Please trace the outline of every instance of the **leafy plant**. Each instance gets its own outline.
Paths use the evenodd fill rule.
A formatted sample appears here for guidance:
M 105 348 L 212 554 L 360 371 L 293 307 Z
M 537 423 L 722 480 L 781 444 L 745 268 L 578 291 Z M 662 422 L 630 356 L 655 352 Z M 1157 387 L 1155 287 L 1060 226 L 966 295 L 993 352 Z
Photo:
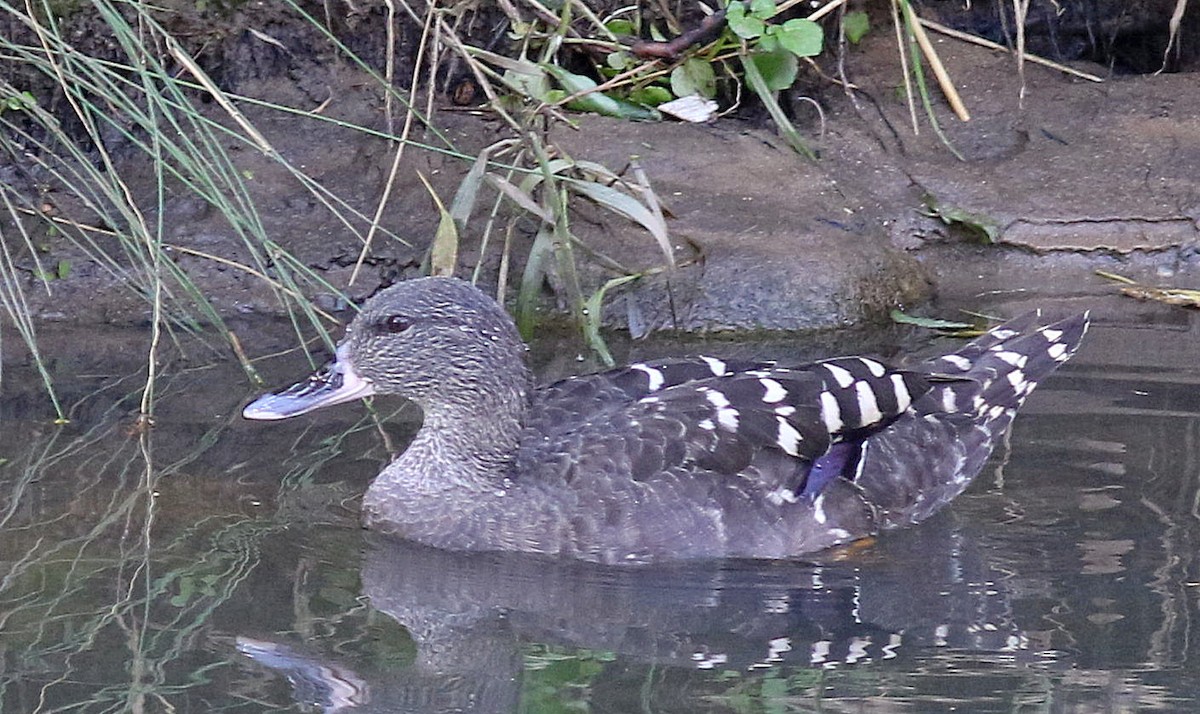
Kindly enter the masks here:
M 986 215 L 969 211 L 958 207 L 945 204 L 932 194 L 926 193 L 922 198 L 926 210 L 925 215 L 936 218 L 948 226 L 957 226 L 963 228 L 969 233 L 979 238 L 982 242 L 991 244 L 996 242 L 1003 228 L 997 220 Z
M 34 107 L 37 103 L 33 94 L 28 91 L 24 91 L 14 94 L 9 94 L 0 99 L 0 113 L 7 111 L 25 111 Z
M 823 44 L 823 28 L 818 24 L 808 19 L 794 18 L 779 24 L 767 24 L 777 11 L 773 0 L 751 0 L 750 6 L 736 0 L 729 5 L 727 12 L 728 28 L 738 37 L 751 42 L 751 52 L 773 53 L 780 50 L 797 57 L 808 57 L 820 54 Z
M 58 261 L 52 271 L 38 269 L 34 271 L 35 277 L 43 281 L 48 281 L 66 279 L 69 275 L 71 271 L 71 261 L 64 259 Z
M 179 256 L 215 262 L 265 281 L 292 316 L 299 344 L 306 344 L 312 330 L 330 340 L 326 326 L 335 321 L 307 298 L 314 292 L 338 294 L 339 290 L 269 235 L 247 186 L 253 176 L 239 166 L 230 149 L 247 147 L 272 159 L 303 186 L 350 233 L 361 237 L 365 246 L 376 232 L 399 239 L 278 152 L 240 109 L 247 104 L 294 114 L 294 108 L 233 96 L 216 85 L 174 35 L 160 24 L 157 7 L 93 0 L 80 6 L 108 29 L 116 56 L 101 59 L 83 52 L 44 8 L 0 0 L 0 10 L 28 33 L 0 35 L 0 49 L 9 64 L 37 85 L 50 86 L 63 100 L 48 104 L 0 79 L 0 158 L 19 166 L 34 161 L 50 190 L 71 197 L 72 213 L 46 212 L 37 192 L 12 181 L 0 183 L 0 306 L 41 366 L 36 323 L 29 311 L 25 284 L 15 277 L 31 270 L 47 290 L 70 274 L 72 264 L 62 260 L 51 270 L 34 263 L 45 235 L 65 241 L 102 275 L 147 303 L 151 314 L 153 355 L 163 338 L 214 326 L 254 379 L 254 371 L 218 311 L 179 262 Z M 175 244 L 161 220 L 168 197 L 188 193 L 224 219 L 243 259 Z M 150 413 L 155 373 L 151 356 L 142 411 Z M 142 166 L 151 166 L 149 190 L 134 191 L 131 173 L 142 178 Z M 397 91 L 380 77 L 379 86 L 389 103 Z M 201 107 L 201 97 L 226 114 L 223 118 Z M 44 385 L 54 401 L 50 373 L 41 368 Z M 458 156 L 448 141 L 434 149 Z M 119 146 L 127 158 L 118 162 L 113 146 Z M 436 126 L 427 126 L 431 136 L 444 138 Z M 139 152 L 143 160 L 130 161 L 129 152 Z M 305 18 L 302 10 L 289 1 L 286 5 Z M 329 121 L 313 112 L 312 121 Z M 324 24 L 309 18 L 323 32 Z M 329 33 L 330 42 L 344 49 Z
M 698 57 L 689 57 L 670 73 L 670 90 L 677 97 L 683 97 L 695 94 L 707 98 L 712 98 L 716 96 L 717 86 L 717 76 L 712 64 Z
M 862 39 L 870 30 L 870 22 L 868 14 L 864 11 L 854 11 L 846 13 L 843 19 L 842 27 L 848 41 L 853 44 L 859 43 Z
M 691 50 L 665 70 L 657 69 L 657 62 L 641 62 L 632 52 L 620 49 L 610 54 L 598 72 L 612 78 L 606 88 L 610 96 L 624 86 L 629 100 L 656 107 L 671 99 L 696 96 L 711 100 L 718 95 L 719 78 L 725 77 L 738 84 L 745 83 L 761 100 L 787 140 L 797 151 L 809 157 L 814 156 L 779 104 L 776 93 L 792 86 L 798 76 L 799 60 L 821 54 L 824 44 L 824 29 L 812 19 L 793 18 L 777 23 L 772 21 L 779 9 L 772 0 L 732 0 L 725 10 L 723 28 L 715 39 Z M 865 30 L 865 14 L 859 13 L 852 32 L 858 39 Z M 620 29 L 633 29 L 632 23 L 620 21 Z M 613 23 L 607 29 L 614 30 L 618 25 Z M 664 46 L 655 51 L 668 51 Z

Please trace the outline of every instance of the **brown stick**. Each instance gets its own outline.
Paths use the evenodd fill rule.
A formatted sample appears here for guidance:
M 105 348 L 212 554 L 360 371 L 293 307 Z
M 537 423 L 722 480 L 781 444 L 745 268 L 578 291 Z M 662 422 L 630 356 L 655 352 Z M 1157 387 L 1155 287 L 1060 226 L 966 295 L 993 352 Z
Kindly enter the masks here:
M 696 27 L 667 42 L 647 41 L 638 41 L 632 45 L 630 51 L 634 56 L 644 59 L 656 58 L 674 60 L 690 47 L 708 41 L 716 36 L 723 28 L 725 24 L 726 8 L 722 9 L 713 14 L 708 16 Z

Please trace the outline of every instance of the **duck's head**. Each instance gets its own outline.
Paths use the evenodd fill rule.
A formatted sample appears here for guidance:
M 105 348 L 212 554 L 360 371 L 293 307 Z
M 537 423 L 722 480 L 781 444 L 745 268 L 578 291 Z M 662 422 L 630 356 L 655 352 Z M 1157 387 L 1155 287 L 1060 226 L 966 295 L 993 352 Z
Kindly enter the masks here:
M 524 362 L 524 347 L 510 317 L 500 305 L 474 286 L 454 278 L 434 277 L 405 281 L 380 292 L 365 303 L 338 346 L 335 360 L 306 380 L 283 391 L 258 398 L 242 411 L 247 419 L 274 420 L 299 415 L 318 408 L 377 394 L 396 394 L 414 401 L 428 413 L 448 408 L 489 409 L 496 401 L 523 400 L 528 389 L 529 375 Z

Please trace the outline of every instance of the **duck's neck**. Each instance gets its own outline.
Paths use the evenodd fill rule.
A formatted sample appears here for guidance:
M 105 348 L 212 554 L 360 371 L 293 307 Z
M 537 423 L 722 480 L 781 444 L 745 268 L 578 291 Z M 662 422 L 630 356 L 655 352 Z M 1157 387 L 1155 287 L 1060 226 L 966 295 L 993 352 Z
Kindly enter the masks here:
M 388 520 L 425 519 L 443 511 L 450 513 L 505 488 L 519 445 L 531 389 L 529 373 L 523 367 L 520 373 L 474 385 L 442 399 L 432 399 L 421 405 L 424 413 L 423 425 L 405 452 L 382 472 L 370 486 L 364 500 L 368 518 L 381 517 Z

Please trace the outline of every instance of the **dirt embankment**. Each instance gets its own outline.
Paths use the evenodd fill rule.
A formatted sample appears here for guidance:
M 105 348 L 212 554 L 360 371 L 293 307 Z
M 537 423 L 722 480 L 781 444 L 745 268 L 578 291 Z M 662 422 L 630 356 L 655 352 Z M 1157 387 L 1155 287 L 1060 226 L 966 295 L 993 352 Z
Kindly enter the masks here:
M 814 91 L 824 117 L 793 95 L 790 110 L 821 152 L 819 162 L 808 161 L 788 149 L 766 122 L 728 117 L 706 125 L 632 123 L 578 116 L 578 127 L 554 129 L 554 138 L 567 153 L 620 169 L 635 155 L 672 216 L 669 226 L 681 269 L 642 280 L 609 299 L 606 320 L 639 333 L 658 328 L 692 330 L 825 328 L 878 319 L 894 306 L 911 306 L 939 291 L 960 303 L 992 289 L 1076 298 L 1108 289 L 1090 276 L 1098 266 L 1149 279 L 1195 280 L 1200 196 L 1200 88 L 1192 75 L 1115 76 L 1102 67 L 1079 65 L 1105 78 L 1100 84 L 1027 63 L 1022 80 L 1012 56 L 939 37 L 934 42 L 974 118 L 961 123 L 934 98 L 938 120 L 963 160 L 955 160 L 924 119 L 916 135 L 897 89 L 901 71 L 890 30 L 880 27 L 846 57 L 847 74 L 858 88 L 852 95 L 827 82 Z M 228 147 L 270 236 L 336 287 L 359 299 L 418 270 L 438 216 L 416 173 L 423 172 L 442 196 L 451 196 L 468 166 L 465 161 L 409 147 L 379 219 L 394 236 L 364 245 L 274 159 L 232 141 Z M 210 63 L 213 76 L 243 94 L 363 126 L 384 128 L 383 101 L 359 69 L 329 51 L 278 10 L 250 4 L 231 14 Z M 306 116 L 247 105 L 241 109 L 282 155 L 363 215 L 373 217 L 392 174 L 395 145 L 382 138 Z M 261 280 L 233 265 L 247 257 L 234 232 L 212 205 L 183 191 L 168 197 L 161 216 L 180 265 L 224 314 L 277 313 L 282 306 Z M 139 323 L 149 309 L 109 272 L 80 258 L 67 243 L 46 236 L 41 262 L 74 261 L 71 272 L 40 287 L 28 255 L 17 260 L 35 314 L 42 319 Z M 637 269 L 661 264 L 659 249 L 638 227 L 582 204 L 573 225 L 581 241 Z M 450 141 L 467 154 L 504 135 L 502 126 L 485 115 L 462 111 L 444 98 L 435 115 Z M 366 28 L 379 15 L 343 13 L 338 30 L 366 56 L 380 56 L 380 31 Z M 41 190 L 53 209 L 69 216 L 78 207 L 18 160 L 0 168 L 6 179 Z M 467 236 L 459 259 L 465 276 L 477 260 L 493 270 L 499 262 L 494 246 L 482 255 L 475 236 Z M 134 189 L 151 190 L 151 166 L 131 171 Z M 513 235 L 516 257 L 528 250 L 533 229 Z M 317 294 L 318 304 L 333 310 L 345 307 L 333 293 Z M 593 287 L 612 275 L 593 265 L 584 278 Z M 204 109 L 228 122 L 219 106 Z

